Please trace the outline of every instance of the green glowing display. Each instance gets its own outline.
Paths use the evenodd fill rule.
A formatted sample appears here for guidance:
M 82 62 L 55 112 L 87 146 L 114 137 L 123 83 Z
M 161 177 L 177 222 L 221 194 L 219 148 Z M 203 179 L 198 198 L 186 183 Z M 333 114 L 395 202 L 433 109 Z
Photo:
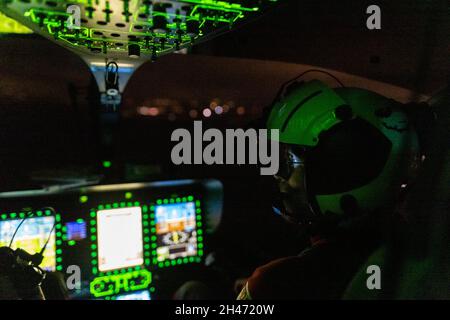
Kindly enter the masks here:
M 197 262 L 201 262 L 204 253 L 203 234 L 203 230 L 200 200 L 197 200 L 191 195 L 184 197 L 165 198 L 156 200 L 156 204 L 150 206 L 151 242 L 151 248 L 152 264 L 156 265 L 161 268 Z M 170 252 L 174 249 L 177 253 Z
M 152 281 L 152 274 L 148 270 L 142 269 L 143 270 L 129 271 L 131 272 L 123 271 L 116 274 L 101 276 L 94 279 L 90 284 L 90 291 L 93 296 L 97 298 L 105 297 L 121 293 L 128 292 L 143 290 L 148 288 Z
M 0 242 L 0 246 L 8 246 L 13 231 L 15 231 L 21 221 L 28 215 L 28 217 L 21 228 L 18 231 L 14 239 L 13 248 L 20 248 L 32 254 L 40 252 L 46 241 L 49 240 L 44 254 L 44 258 L 39 267 L 49 271 L 62 271 L 62 252 L 61 248 L 62 242 L 62 227 L 60 214 L 53 215 L 51 210 L 46 209 L 32 212 L 20 212 L 4 213 L 0 215 Z M 54 223 L 55 225 L 54 237 L 49 237 L 49 234 L 44 231 L 47 229 L 51 229 Z M 47 220 L 54 216 L 54 220 Z
M 11 0 L 0 3 L 0 9 L 24 25 L 68 47 L 87 53 L 97 55 L 113 55 L 120 58 L 127 57 L 157 57 L 184 48 L 190 47 L 193 43 L 204 40 L 231 29 L 236 23 L 257 16 L 280 0 L 261 0 L 257 1 L 239 0 L 222 1 L 216 0 L 190 0 L 170 1 L 120 0 L 102 1 L 87 0 L 57 1 L 33 1 Z M 77 5 L 80 9 L 79 19 L 73 18 L 78 15 L 71 11 L 67 12 L 68 5 Z
M 127 202 L 118 202 L 107 204 L 101 204 L 96 207 L 91 209 L 90 214 L 89 231 L 91 243 L 91 260 L 92 272 L 94 275 L 98 274 L 101 276 L 107 275 L 112 275 L 116 273 L 129 271 L 134 270 L 140 270 L 141 266 L 121 268 L 117 270 L 105 271 L 103 273 L 99 267 L 98 252 L 98 248 L 99 244 L 98 241 L 97 218 L 97 212 L 105 210 L 110 210 L 128 208 L 141 208 L 140 202 L 136 201 L 133 202 L 129 201 Z M 148 226 L 145 222 L 145 214 L 143 214 L 142 225 L 142 231 L 143 235 L 150 233 Z M 149 259 L 145 257 L 145 251 L 143 259 L 144 259 L 143 264 L 149 264 Z M 149 244 L 146 238 L 147 237 L 143 237 L 143 243 L 144 247 Z
M 89 256 L 92 279 L 90 283 L 90 292 L 93 297 L 110 300 L 122 293 L 144 290 L 155 290 L 150 286 L 152 279 L 150 270 L 200 262 L 204 254 L 204 233 L 201 201 L 192 195 L 176 196 L 157 199 L 153 201 L 136 201 L 139 195 L 126 189 L 122 194 L 122 198 L 115 202 L 107 203 L 93 203 L 93 197 L 85 195 L 79 197 L 80 202 L 90 206 L 88 222 Z M 121 255 L 112 249 L 118 246 L 110 243 L 111 236 L 116 242 L 118 233 L 110 230 L 113 225 L 118 225 L 128 230 L 122 234 L 127 235 L 127 243 L 136 243 L 131 247 L 127 249 L 126 259 L 121 260 Z M 128 215 L 127 221 L 118 221 L 108 220 L 110 216 L 114 216 L 117 212 L 119 216 Z M 67 230 L 61 226 L 56 230 L 63 234 L 60 238 L 64 239 Z M 139 214 L 140 223 L 128 221 Z M 120 265 L 121 261 L 137 261 L 126 265 Z M 134 225 L 134 232 L 127 229 L 129 225 Z M 68 246 L 74 246 L 74 242 L 67 242 Z M 111 264 L 108 260 L 113 261 L 117 264 Z

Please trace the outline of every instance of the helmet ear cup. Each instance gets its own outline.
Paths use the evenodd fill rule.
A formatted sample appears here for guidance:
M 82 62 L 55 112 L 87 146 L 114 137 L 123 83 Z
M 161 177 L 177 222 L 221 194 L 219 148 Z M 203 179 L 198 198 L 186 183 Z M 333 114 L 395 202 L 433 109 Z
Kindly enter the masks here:
M 323 194 L 337 194 L 344 193 L 367 184 L 379 175 L 388 159 L 391 148 L 391 143 L 379 132 L 372 125 L 360 118 L 355 119 L 342 122 L 325 131 L 320 134 L 318 145 L 310 150 L 307 156 L 308 188 L 314 195 Z

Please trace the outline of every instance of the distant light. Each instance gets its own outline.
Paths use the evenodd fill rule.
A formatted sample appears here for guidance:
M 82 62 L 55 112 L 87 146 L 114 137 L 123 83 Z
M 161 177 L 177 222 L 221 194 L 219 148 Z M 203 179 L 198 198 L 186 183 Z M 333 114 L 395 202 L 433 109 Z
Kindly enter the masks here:
M 241 106 L 236 109 L 236 113 L 239 115 L 244 115 L 245 113 L 245 108 L 242 106 Z
M 152 108 L 148 108 L 147 113 L 147 115 L 153 116 L 157 116 L 159 113 L 159 109 L 155 107 L 150 107 Z
M 203 113 L 203 116 L 207 118 L 211 116 L 212 115 L 212 111 L 208 108 L 205 108 L 202 113 Z
M 88 197 L 86 195 L 82 195 L 84 196 L 81 196 L 79 200 L 81 204 L 82 203 L 86 203 L 88 201 Z
M 130 192 L 126 192 L 125 194 L 125 198 L 127 199 L 131 199 L 133 196 L 134 195 Z
M 144 116 L 147 115 L 147 111 L 149 108 L 145 106 L 142 106 L 138 108 L 138 112 L 139 114 Z
M 227 104 L 226 103 L 223 107 L 223 112 L 226 113 L 230 110 L 230 106 Z
M 143 106 L 138 108 L 138 113 L 144 116 L 158 116 L 160 111 L 159 110 L 158 108 L 154 107 L 149 107 Z
M 189 112 L 189 116 L 192 118 L 197 118 L 198 116 L 198 111 L 194 109 L 191 109 Z
M 218 106 L 217 102 L 216 101 L 212 101 L 210 104 L 210 109 L 213 110 Z
M 223 109 L 221 106 L 217 106 L 214 110 L 216 114 L 220 115 L 221 114 L 222 114 L 224 110 Z
M 111 161 L 103 161 L 103 167 L 106 168 L 110 168 L 112 165 Z

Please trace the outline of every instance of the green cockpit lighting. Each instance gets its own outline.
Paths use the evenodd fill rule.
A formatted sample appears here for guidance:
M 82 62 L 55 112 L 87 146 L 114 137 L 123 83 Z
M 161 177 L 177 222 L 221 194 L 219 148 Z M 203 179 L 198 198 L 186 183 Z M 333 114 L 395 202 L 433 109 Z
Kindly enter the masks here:
M 1 13 L 0 14 L 0 34 L 31 34 L 32 30 L 24 26 L 18 22 L 8 17 Z

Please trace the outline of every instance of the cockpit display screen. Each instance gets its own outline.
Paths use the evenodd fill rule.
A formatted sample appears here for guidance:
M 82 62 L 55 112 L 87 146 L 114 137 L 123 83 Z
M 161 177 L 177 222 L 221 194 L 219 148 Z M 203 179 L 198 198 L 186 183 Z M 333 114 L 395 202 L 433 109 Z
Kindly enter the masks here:
M 20 248 L 31 254 L 39 253 L 48 241 L 44 254 L 44 258 L 40 266 L 43 269 L 49 271 L 55 271 L 56 265 L 55 231 L 52 231 L 55 221 L 55 216 L 47 216 L 45 217 L 34 217 L 26 219 L 18 230 L 18 227 L 22 219 L 6 220 L 0 222 L 0 247 L 9 246 L 10 241 L 13 236 L 15 231 L 17 230 L 11 247 L 14 249 Z
M 97 211 L 98 241 L 98 266 L 100 271 L 106 271 L 142 265 L 144 263 L 142 225 L 142 216 L 141 207 L 131 207 L 125 208 L 102 210 Z
M 182 203 L 159 205 L 155 207 L 156 230 L 157 238 L 157 258 L 159 262 L 169 260 L 180 258 L 189 257 L 197 255 L 197 240 L 195 202 Z

